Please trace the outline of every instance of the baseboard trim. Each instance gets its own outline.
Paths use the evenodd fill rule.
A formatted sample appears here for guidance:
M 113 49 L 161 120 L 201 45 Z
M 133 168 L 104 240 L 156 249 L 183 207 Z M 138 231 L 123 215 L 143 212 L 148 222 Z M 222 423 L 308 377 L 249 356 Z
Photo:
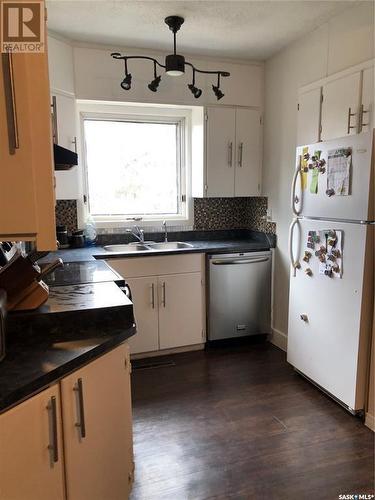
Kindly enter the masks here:
M 287 350 L 287 335 L 279 330 L 273 328 L 270 337 L 269 341 L 274 345 L 282 350 L 286 352 Z
M 136 360 L 141 359 L 155 357 L 180 353 L 193 351 L 202 350 L 205 348 L 205 344 L 197 344 L 193 345 L 174 348 L 170 349 L 166 349 L 157 351 L 143 353 L 131 354 L 130 358 Z
M 375 432 L 375 416 L 368 413 L 366 413 L 365 420 L 365 425 L 374 432 Z

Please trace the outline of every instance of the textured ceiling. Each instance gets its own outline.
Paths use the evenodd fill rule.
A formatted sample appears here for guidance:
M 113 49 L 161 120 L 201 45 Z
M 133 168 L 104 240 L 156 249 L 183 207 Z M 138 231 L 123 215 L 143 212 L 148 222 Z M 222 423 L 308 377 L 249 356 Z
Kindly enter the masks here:
M 263 60 L 273 55 L 286 45 L 312 30 L 336 14 L 354 5 L 356 1 L 321 1 L 317 0 L 273 1 L 266 0 L 260 1 L 180 1 L 74 0 L 47 0 L 49 29 L 72 40 L 123 47 L 137 47 L 170 50 L 172 46 L 172 34 L 163 21 L 166 16 L 175 14 L 183 16 L 185 20 L 177 39 L 178 49 L 187 53 L 250 60 Z

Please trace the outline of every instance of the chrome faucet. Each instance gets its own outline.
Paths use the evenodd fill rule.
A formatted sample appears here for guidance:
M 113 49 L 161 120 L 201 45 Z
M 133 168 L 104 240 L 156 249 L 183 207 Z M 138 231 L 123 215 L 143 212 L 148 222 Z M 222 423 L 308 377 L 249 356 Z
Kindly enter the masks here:
M 165 219 L 162 224 L 162 226 L 164 230 L 164 242 L 167 243 L 168 241 L 167 225 L 167 221 Z
M 144 243 L 144 230 L 139 227 L 138 225 L 134 225 L 132 229 L 126 229 L 126 232 L 132 234 L 140 243 Z

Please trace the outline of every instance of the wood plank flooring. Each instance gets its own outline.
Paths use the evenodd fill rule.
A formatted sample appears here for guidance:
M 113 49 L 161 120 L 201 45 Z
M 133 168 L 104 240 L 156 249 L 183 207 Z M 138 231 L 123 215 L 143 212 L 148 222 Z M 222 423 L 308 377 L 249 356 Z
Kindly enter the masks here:
M 275 499 L 338 499 L 340 494 L 374 494 L 374 434 L 358 419 L 352 416 L 299 375 L 287 364 L 285 354 L 267 342 L 238 348 L 180 354 L 168 357 L 175 365 L 133 370 L 132 376 L 135 458 L 136 466 L 132 500 Z M 163 358 L 153 358 L 153 363 Z

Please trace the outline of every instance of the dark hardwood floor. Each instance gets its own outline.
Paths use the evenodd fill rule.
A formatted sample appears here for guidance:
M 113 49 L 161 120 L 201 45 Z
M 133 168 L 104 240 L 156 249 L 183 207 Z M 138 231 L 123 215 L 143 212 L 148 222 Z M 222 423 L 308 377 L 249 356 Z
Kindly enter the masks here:
M 132 378 L 134 415 L 135 481 L 131 500 L 275 499 L 338 499 L 340 494 L 374 494 L 374 434 L 358 419 L 353 417 L 299 375 L 287 364 L 285 353 L 265 342 L 240 348 L 181 354 L 167 357 L 176 365 L 133 370 Z

